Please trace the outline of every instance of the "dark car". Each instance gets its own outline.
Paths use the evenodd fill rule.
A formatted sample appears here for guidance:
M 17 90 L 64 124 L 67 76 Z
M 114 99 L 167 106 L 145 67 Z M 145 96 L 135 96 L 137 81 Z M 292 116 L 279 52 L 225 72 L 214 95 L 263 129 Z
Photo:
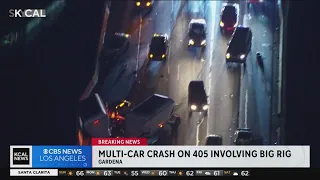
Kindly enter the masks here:
M 237 129 L 237 130 L 234 135 L 234 144 L 237 145 L 252 145 L 253 143 L 253 135 L 252 131 L 248 128 L 241 128 Z
M 188 33 L 189 36 L 188 47 L 205 47 L 207 43 L 206 42 L 206 33 L 207 35 L 206 28 L 206 21 L 203 19 L 192 19 L 189 24 Z
M 154 34 L 154 35 L 152 38 L 151 43 L 149 47 L 149 55 L 148 53 L 149 60 L 156 61 L 166 61 L 167 57 L 168 49 L 168 36 L 165 34 Z
M 151 9 L 153 5 L 154 1 L 155 0 L 135 0 L 135 6 L 139 9 Z
M 222 32 L 225 33 L 232 34 L 235 29 L 238 25 L 239 17 L 239 4 L 224 4 L 223 8 L 222 8 L 220 16 L 220 20 L 219 25 Z
M 211 134 L 207 136 L 206 139 L 205 145 L 222 145 L 223 141 L 222 140 L 222 136 L 214 134 Z
M 228 62 L 245 63 L 246 61 L 247 56 L 249 53 L 251 49 L 252 39 L 252 32 L 250 28 L 248 27 L 238 26 L 235 30 L 231 39 L 229 43 L 228 42 L 228 46 L 226 54 L 226 60 L 227 64 Z
M 125 33 L 115 33 L 111 35 L 106 35 L 105 40 L 105 41 L 109 42 L 104 44 L 103 55 L 109 57 L 116 57 L 126 53 L 130 46 L 130 35 Z
M 205 116 L 207 115 L 208 109 L 209 107 L 207 99 L 208 97 L 205 90 L 204 83 L 203 81 L 192 81 L 189 83 L 188 92 L 188 100 L 189 112 L 189 116 L 191 116 L 192 112 L 204 112 Z

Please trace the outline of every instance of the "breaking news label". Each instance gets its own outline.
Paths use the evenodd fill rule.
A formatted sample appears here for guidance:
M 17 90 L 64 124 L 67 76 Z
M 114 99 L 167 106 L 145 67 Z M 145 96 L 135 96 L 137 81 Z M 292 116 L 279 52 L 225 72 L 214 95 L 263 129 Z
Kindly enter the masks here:
M 92 139 L 92 146 L 10 146 L 10 167 L 13 168 L 109 168 L 310 168 L 310 146 L 148 146 L 146 139 L 128 138 L 123 139 L 119 138 L 115 139 L 107 138 L 109 139 Z

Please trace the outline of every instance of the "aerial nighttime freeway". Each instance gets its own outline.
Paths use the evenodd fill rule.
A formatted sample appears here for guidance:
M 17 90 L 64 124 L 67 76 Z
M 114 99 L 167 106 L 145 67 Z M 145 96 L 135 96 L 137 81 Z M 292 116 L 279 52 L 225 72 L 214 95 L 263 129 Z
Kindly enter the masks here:
M 277 6 L 276 2 L 244 1 L 138 1 L 121 2 L 128 4 L 126 12 L 130 18 L 123 27 L 111 32 L 106 36 L 105 43 L 110 42 L 102 51 L 100 59 L 103 63 L 115 64 L 105 79 L 99 79 L 102 83 L 96 88 L 95 95 L 81 101 L 78 109 L 80 143 L 90 143 L 85 140 L 94 137 L 109 136 L 113 137 L 148 137 L 151 144 L 206 145 L 216 141 L 223 145 L 242 144 L 271 144 L 270 121 L 273 70 L 272 62 L 275 51 L 279 49 L 273 42 L 279 42 L 278 36 L 274 36 L 277 30 L 274 24 Z M 98 107 L 106 107 L 105 110 L 110 119 Z M 96 109 L 87 109 L 99 102 Z M 93 116 L 97 110 L 101 111 L 100 115 Z M 112 18 L 112 7 L 117 5 L 112 4 L 110 18 Z M 262 55 L 257 59 L 258 51 Z M 109 128 L 101 128 L 97 126 L 103 126 Z M 212 141 L 208 139 L 219 139 Z
M 283 36 L 286 30 L 284 25 L 287 3 L 280 0 L 224 0 L 219 1 L 207 0 L 165 0 L 153 1 L 149 0 L 105 1 L 80 1 L 76 3 L 63 0 L 47 0 L 8 4 L 7 10 L 29 7 L 46 9 L 46 17 L 38 19 L 28 18 L 23 19 L 9 18 L 7 24 L 14 20 L 15 25 L 7 26 L 1 30 L 1 57 L 13 60 L 5 64 L 2 72 L 9 74 L 12 69 L 19 69 L 12 77 L 17 83 L 11 86 L 18 89 L 15 98 L 20 102 L 12 106 L 10 122 L 14 128 L 11 133 L 17 133 L 20 137 L 11 136 L 9 144 L 68 144 L 89 145 L 93 137 L 143 137 L 148 139 L 149 145 L 258 145 L 285 144 L 283 107 L 285 106 L 283 87 L 284 82 L 282 57 L 284 57 Z M 15 113 L 18 107 L 20 113 Z

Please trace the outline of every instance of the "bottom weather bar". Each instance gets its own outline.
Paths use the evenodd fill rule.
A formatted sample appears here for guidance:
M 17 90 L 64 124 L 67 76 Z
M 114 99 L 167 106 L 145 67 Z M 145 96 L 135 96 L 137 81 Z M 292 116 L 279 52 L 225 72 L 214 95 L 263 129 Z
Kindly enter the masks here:
M 250 176 L 250 170 L 210 170 L 208 169 L 204 170 L 198 169 L 200 170 L 176 170 L 178 169 L 173 170 L 167 169 L 169 170 L 128 170 L 122 169 L 122 170 L 90 169 L 81 170 L 79 169 L 10 169 L 10 176 Z

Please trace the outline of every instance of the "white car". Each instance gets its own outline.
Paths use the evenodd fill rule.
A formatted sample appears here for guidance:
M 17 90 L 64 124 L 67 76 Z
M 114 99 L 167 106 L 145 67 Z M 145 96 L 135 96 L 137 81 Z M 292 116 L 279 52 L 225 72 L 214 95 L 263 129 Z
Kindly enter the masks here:
M 199 47 L 205 47 L 207 43 L 206 43 L 207 25 L 205 19 L 192 19 L 189 24 L 188 31 L 189 39 L 188 44 L 189 48 L 190 46 Z

